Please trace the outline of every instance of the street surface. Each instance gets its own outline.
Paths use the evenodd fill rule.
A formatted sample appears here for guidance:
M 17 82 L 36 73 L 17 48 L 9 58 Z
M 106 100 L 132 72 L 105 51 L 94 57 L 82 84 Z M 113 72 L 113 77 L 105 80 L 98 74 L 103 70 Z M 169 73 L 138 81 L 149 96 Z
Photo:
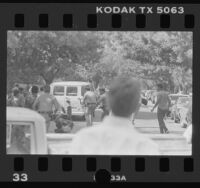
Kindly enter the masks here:
M 167 128 L 169 129 L 170 133 L 168 134 L 160 134 L 159 127 L 156 114 L 156 108 L 153 114 L 150 110 L 152 109 L 153 104 L 148 104 L 148 106 L 142 106 L 136 118 L 134 127 L 140 132 L 146 135 L 152 139 L 158 144 L 160 149 L 161 155 L 191 155 L 191 149 L 192 145 L 187 143 L 184 137 L 183 138 L 183 134 L 186 129 L 181 127 L 181 125 L 179 124 L 174 123 L 171 119 L 167 119 L 165 120 Z M 82 121 L 75 120 L 74 123 L 75 125 L 72 131 L 72 133 L 76 133 L 77 132 L 81 129 L 85 127 L 86 127 L 86 122 Z M 55 127 L 56 126 L 52 124 L 50 128 L 50 132 L 54 132 Z M 97 126 L 101 123 L 99 122 L 94 122 L 93 126 Z

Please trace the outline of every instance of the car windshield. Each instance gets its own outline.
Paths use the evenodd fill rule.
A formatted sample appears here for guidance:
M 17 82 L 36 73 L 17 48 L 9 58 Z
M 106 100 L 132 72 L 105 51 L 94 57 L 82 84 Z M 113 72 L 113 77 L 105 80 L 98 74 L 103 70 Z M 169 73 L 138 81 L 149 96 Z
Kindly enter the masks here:
M 15 123 L 9 123 L 11 124 L 7 124 L 7 136 L 6 141 L 7 154 L 31 154 L 31 126 L 29 123 L 28 125 Z

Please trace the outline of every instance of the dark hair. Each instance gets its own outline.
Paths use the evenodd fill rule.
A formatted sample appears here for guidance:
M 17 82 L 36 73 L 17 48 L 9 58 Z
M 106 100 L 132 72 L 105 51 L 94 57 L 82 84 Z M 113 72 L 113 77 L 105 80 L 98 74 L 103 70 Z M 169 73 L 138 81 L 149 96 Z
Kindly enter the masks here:
M 91 90 L 90 86 L 86 86 L 85 89 L 86 91 L 90 91 Z
M 33 85 L 35 86 L 32 86 L 31 91 L 31 93 L 37 94 L 39 90 L 37 86 Z
M 160 84 L 157 84 L 157 88 L 160 89 L 164 89 L 164 85 L 162 83 L 158 83 Z
M 14 89 L 13 91 L 13 95 L 16 97 L 19 93 L 19 90 L 18 89 Z
M 105 92 L 105 88 L 99 88 L 99 91 Z
M 114 115 L 124 117 L 129 117 L 131 114 L 135 112 L 138 107 L 140 98 L 141 87 L 139 81 L 132 78 L 126 77 L 117 77 L 112 83 L 108 93 L 108 100 L 110 108 L 112 111 Z
M 19 87 L 19 92 L 23 92 L 25 90 L 21 87 Z
M 44 88 L 44 92 L 46 93 L 50 93 L 50 85 L 45 85 Z
M 44 87 L 42 87 L 44 86 L 40 87 L 40 91 L 44 91 Z

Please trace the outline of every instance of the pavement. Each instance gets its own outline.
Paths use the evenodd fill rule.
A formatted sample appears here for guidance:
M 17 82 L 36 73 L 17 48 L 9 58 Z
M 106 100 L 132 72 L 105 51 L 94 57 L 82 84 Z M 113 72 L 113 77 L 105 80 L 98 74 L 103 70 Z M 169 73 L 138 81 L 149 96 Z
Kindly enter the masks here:
M 156 110 L 154 111 L 156 112 L 151 112 L 151 110 L 153 106 L 151 103 L 147 105 L 149 106 L 142 106 L 136 118 L 134 127 L 140 132 L 145 135 L 149 137 L 157 143 L 160 149 L 161 156 L 162 155 L 191 155 L 192 151 L 191 153 L 192 148 L 191 144 L 188 144 L 183 136 L 183 134 L 186 129 L 181 127 L 181 125 L 179 124 L 174 123 L 171 119 L 166 119 L 165 122 L 168 129 L 170 133 L 168 134 L 160 134 L 159 127 L 157 119 Z M 86 123 L 83 121 L 79 121 L 75 120 L 74 123 L 75 124 L 72 133 L 75 133 L 82 129 L 86 127 Z M 54 132 L 55 126 L 52 122 L 52 124 L 50 128 L 50 132 Z M 100 122 L 94 122 L 94 126 L 96 126 L 100 124 Z

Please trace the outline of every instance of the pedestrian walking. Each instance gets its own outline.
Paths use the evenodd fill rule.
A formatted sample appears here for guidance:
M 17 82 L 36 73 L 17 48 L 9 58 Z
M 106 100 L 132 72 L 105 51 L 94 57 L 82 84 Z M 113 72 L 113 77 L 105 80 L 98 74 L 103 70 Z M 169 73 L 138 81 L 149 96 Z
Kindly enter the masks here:
M 85 107 L 85 114 L 86 122 L 87 126 L 91 126 L 93 122 L 94 114 L 97 103 L 97 99 L 95 93 L 92 91 L 91 90 L 90 86 L 87 86 L 86 89 L 86 93 L 84 95 L 83 99 L 83 103 Z
M 46 120 L 47 132 L 48 132 L 50 126 L 51 118 L 53 114 L 54 110 L 56 111 L 54 112 L 61 111 L 61 108 L 57 100 L 54 96 L 50 94 L 50 86 L 48 85 L 47 84 L 44 88 L 44 93 L 43 93 L 37 97 L 33 105 L 33 109 L 38 111 L 45 119 Z
M 169 133 L 169 131 L 166 126 L 164 120 L 165 117 L 168 112 L 171 105 L 171 101 L 169 97 L 169 92 L 165 91 L 163 84 L 158 84 L 157 87 L 158 92 L 157 93 L 157 100 L 154 106 L 151 111 L 152 113 L 156 107 L 158 107 L 157 110 L 157 116 L 160 129 L 160 133 L 162 134 L 165 133 Z
M 108 101 L 110 109 L 110 113 L 109 116 L 106 116 L 100 126 L 96 126 L 83 129 L 78 132 L 75 136 L 70 146 L 69 150 L 69 154 L 81 155 L 159 155 L 159 150 L 157 145 L 150 139 L 143 134 L 139 133 L 131 124 L 131 115 L 135 112 L 138 107 L 140 96 L 140 84 L 138 81 L 131 78 L 120 78 L 115 79 L 111 84 L 110 89 L 108 93 Z
M 109 115 L 108 99 L 107 92 L 106 94 L 105 88 L 99 88 L 100 96 L 98 102 L 99 106 L 103 111 L 101 118 L 101 120 L 103 120 L 105 116 Z

